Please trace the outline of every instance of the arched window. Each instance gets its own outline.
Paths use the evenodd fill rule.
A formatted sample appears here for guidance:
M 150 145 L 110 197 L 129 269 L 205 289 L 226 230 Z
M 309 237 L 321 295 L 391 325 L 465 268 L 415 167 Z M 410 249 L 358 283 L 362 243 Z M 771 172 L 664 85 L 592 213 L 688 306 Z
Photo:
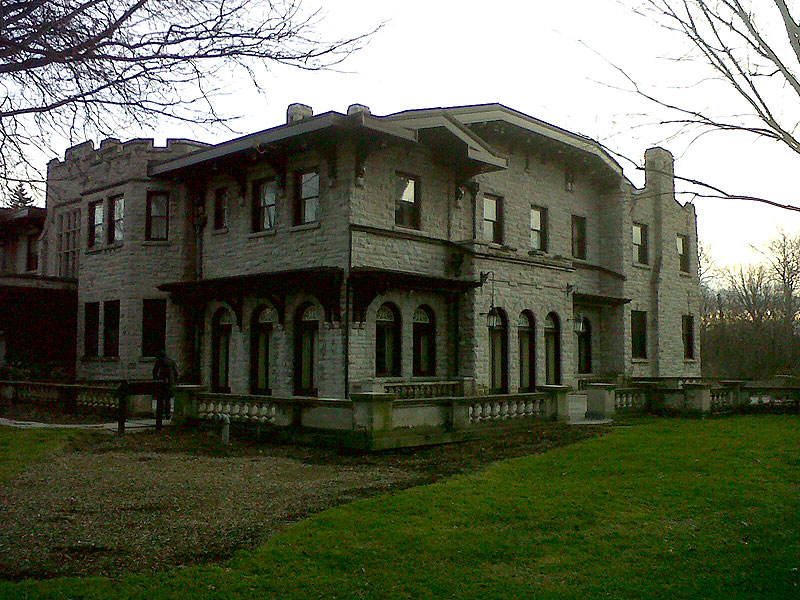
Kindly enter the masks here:
M 489 313 L 487 318 L 489 330 L 490 356 L 490 387 L 492 393 L 508 393 L 508 321 L 505 312 L 498 308 L 493 308 Z
M 549 313 L 546 318 L 545 323 L 545 339 L 546 383 L 549 385 L 560 385 L 561 381 L 561 353 L 560 342 L 561 338 L 560 323 L 558 315 L 554 313 Z
M 220 308 L 215 313 L 212 319 L 211 336 L 212 340 L 211 375 L 211 390 L 215 392 L 230 393 L 229 377 L 230 355 L 230 343 L 233 319 L 231 313 L 224 308 Z
M 424 305 L 417 308 L 413 315 L 413 376 L 434 376 L 436 371 L 436 332 L 435 315 L 430 307 Z
M 275 321 L 275 313 L 270 307 L 262 306 L 253 311 L 250 326 L 251 353 L 250 388 L 252 394 L 270 395 L 270 374 L 269 370 L 271 337 L 273 325 Z
M 531 312 L 526 310 L 520 314 L 518 322 L 519 368 L 519 391 L 524 392 L 534 391 L 535 387 L 535 335 L 534 318 Z
M 576 316 L 576 328 L 578 347 L 578 372 L 581 374 L 587 374 L 592 372 L 591 326 L 589 318 Z
M 382 305 L 378 310 L 376 316 L 376 343 L 375 352 L 377 376 L 401 376 L 401 359 L 400 314 L 395 305 L 388 303 Z
M 295 395 L 302 396 L 313 396 L 317 395 L 316 382 L 316 375 L 318 367 L 318 353 L 319 317 L 317 308 L 312 303 L 305 303 L 299 307 L 295 315 L 294 331 L 295 335 L 295 363 L 294 367 L 295 375 Z

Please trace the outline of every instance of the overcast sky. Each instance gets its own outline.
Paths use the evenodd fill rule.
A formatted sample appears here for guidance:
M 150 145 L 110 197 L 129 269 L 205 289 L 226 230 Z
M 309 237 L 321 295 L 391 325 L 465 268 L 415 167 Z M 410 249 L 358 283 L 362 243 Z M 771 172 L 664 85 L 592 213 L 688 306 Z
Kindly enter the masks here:
M 722 132 L 705 135 L 690 144 L 690 137 L 671 139 L 671 129 L 646 126 L 661 118 L 656 107 L 619 88 L 630 87 L 613 64 L 619 66 L 638 81 L 675 93 L 675 87 L 702 79 L 706 74 L 699 65 L 669 59 L 682 53 L 681 40 L 629 10 L 636 1 L 562 0 L 558 2 L 413 0 L 379 2 L 360 0 L 325 0 L 325 20 L 319 33 L 329 38 L 362 32 L 384 22 L 367 47 L 349 58 L 337 72 L 307 72 L 276 66 L 261 84 L 265 95 L 258 95 L 247 82 L 232 82 L 237 91 L 219 102 L 223 113 L 243 115 L 234 127 L 243 134 L 283 123 L 287 104 L 298 101 L 312 106 L 316 114 L 330 110 L 344 112 L 350 103 L 367 104 L 376 116 L 414 108 L 498 102 L 566 129 L 591 137 L 639 162 L 647 146 L 664 146 L 676 156 L 676 174 L 712 183 L 732 193 L 755 195 L 798 206 L 793 168 L 799 157 L 780 146 L 740 134 Z M 791 232 L 800 231 L 800 214 L 742 201 L 695 199 L 700 236 L 719 266 L 759 260 L 749 246 L 763 246 L 779 225 Z M 684 89 L 687 104 L 694 102 L 726 115 L 740 109 L 718 85 Z M 167 137 L 195 137 L 214 143 L 234 136 L 229 132 L 196 132 L 178 126 L 142 133 L 162 141 Z M 642 174 L 620 159 L 629 179 L 641 186 Z

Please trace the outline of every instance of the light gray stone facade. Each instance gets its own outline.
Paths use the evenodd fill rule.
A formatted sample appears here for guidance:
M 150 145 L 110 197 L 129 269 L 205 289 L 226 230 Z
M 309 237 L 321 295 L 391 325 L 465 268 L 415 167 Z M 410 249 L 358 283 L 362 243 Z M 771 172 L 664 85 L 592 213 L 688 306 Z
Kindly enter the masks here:
M 154 345 L 162 344 L 178 360 L 184 378 L 224 392 L 340 398 L 398 383 L 465 380 L 477 390 L 519 391 L 528 365 L 538 386 L 551 380 L 575 387 L 580 379 L 618 376 L 691 377 L 700 376 L 698 337 L 686 327 L 699 320 L 695 212 L 674 200 L 672 155 L 656 147 L 646 153 L 647 184 L 637 190 L 597 143 L 498 105 L 412 111 L 377 118 L 356 104 L 345 114 L 292 111 L 287 124 L 214 146 L 174 139 L 160 149 L 149 140 L 105 141 L 96 151 L 88 141 L 48 166 L 47 220 L 42 238 L 40 268 L 45 275 L 78 277 L 77 375 L 81 379 L 108 380 L 149 377 Z M 644 356 L 633 357 L 632 311 L 645 314 Z M 647 225 L 647 259 L 641 265 L 633 243 L 633 224 Z M 545 248 L 532 248 L 531 207 L 540 210 Z M 585 224 L 585 252 L 576 247 L 573 219 Z M 522 313 L 533 317 L 530 345 L 519 325 Z M 681 264 L 676 239 L 682 235 L 689 262 Z M 496 314 L 505 326 L 490 333 L 487 321 Z M 142 314 L 164 300 L 166 313 Z M 166 331 L 142 331 L 163 319 Z M 484 223 L 494 205 L 498 226 Z M 77 217 L 77 243 L 68 235 Z M 558 330 L 545 332 L 548 319 Z

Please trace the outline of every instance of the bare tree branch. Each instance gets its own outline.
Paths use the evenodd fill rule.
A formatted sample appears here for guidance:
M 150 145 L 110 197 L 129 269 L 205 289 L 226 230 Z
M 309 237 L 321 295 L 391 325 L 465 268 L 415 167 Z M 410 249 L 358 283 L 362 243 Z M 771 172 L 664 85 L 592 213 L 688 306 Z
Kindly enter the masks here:
M 29 176 L 29 151 L 54 135 L 85 139 L 167 118 L 202 124 L 222 123 L 235 116 L 221 115 L 213 104 L 220 91 L 216 83 L 223 72 L 228 76 L 237 69 L 258 89 L 257 78 L 271 64 L 283 64 L 306 70 L 330 69 L 366 44 L 373 31 L 333 40 L 323 40 L 318 31 L 322 19 L 319 11 L 306 11 L 299 0 L 4 0 L 0 6 L 0 178 L 8 180 Z

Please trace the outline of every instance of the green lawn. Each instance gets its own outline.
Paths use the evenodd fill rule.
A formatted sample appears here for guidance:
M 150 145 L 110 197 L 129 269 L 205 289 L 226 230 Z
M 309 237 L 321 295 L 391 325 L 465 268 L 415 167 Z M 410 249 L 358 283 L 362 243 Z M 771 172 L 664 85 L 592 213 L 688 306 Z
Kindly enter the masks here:
M 476 474 L 339 507 L 293 525 L 254 552 L 241 553 L 223 565 L 128 577 L 115 581 L 98 578 L 0 584 L 0 598 L 261 598 L 477 598 L 659 598 L 780 599 L 800 597 L 800 418 L 763 416 L 704 420 L 659 420 L 615 430 L 612 434 L 543 454 L 504 462 Z
M 61 450 L 65 444 L 79 436 L 84 434 L 80 431 L 65 429 L 17 429 L 6 427 L 0 427 L 0 482 L 4 481 L 17 473 L 30 463 L 47 457 Z

